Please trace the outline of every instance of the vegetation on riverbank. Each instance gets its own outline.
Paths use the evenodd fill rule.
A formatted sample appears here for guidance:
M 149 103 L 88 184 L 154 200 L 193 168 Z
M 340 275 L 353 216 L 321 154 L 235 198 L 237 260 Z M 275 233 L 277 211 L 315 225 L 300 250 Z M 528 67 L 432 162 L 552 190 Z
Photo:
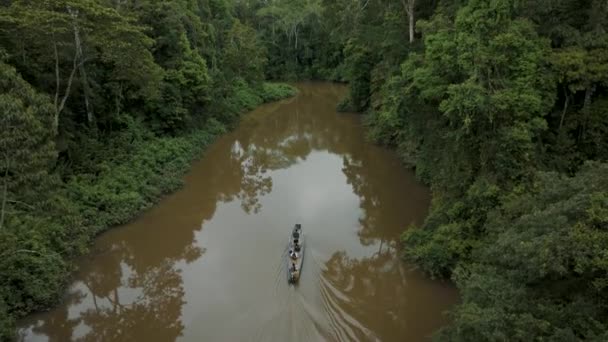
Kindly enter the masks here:
M 0 126 L 2 130 L 0 143 L 0 341 L 14 337 L 14 320 L 32 311 L 47 308 L 59 299 L 73 268 L 72 259 L 85 252 L 92 238 L 109 227 L 127 222 L 162 196 L 180 186 L 182 175 L 215 137 L 230 128 L 243 112 L 261 104 L 294 95 L 296 90 L 289 85 L 263 82 L 266 55 L 253 30 L 234 17 L 234 9 L 221 1 L 121 2 L 63 0 L 47 2 L 20 0 L 4 2 L 0 7 Z
M 405 257 L 434 277 L 455 280 L 464 301 L 451 312 L 454 322 L 437 335 L 439 339 L 454 341 L 533 340 L 608 340 L 608 121 L 608 5 L 602 1 L 520 1 L 504 0 L 374 1 L 324 0 L 300 2 L 284 0 L 256 7 L 247 18 L 256 25 L 271 55 L 272 67 L 266 70 L 269 77 L 286 77 L 338 79 L 349 81 L 350 93 L 339 109 L 364 112 L 371 139 L 396 148 L 406 164 L 414 168 L 419 178 L 433 187 L 434 199 L 430 215 L 421 227 L 410 227 L 403 236 Z
M 2 126 L 0 168 L 2 198 L 0 224 L 0 328 L 5 337 L 12 333 L 11 319 L 53 303 L 59 293 L 72 256 L 82 253 L 91 236 L 108 225 L 120 223 L 172 188 L 194 152 L 236 121 L 241 110 L 287 94 L 287 89 L 263 86 L 263 79 L 324 79 L 349 82 L 350 93 L 340 108 L 365 112 L 371 138 L 396 149 L 403 159 L 434 192 L 433 208 L 425 223 L 404 233 L 405 256 L 434 277 L 454 279 L 464 299 L 451 313 L 455 321 L 437 335 L 446 340 L 607 340 L 608 336 L 608 188 L 606 181 L 608 152 L 608 4 L 598 0 L 573 1 L 457 0 L 415 1 L 288 0 L 266 1 L 189 0 L 155 1 L 57 0 L 53 1 L 9 0 L 0 4 L 1 56 L 0 102 Z

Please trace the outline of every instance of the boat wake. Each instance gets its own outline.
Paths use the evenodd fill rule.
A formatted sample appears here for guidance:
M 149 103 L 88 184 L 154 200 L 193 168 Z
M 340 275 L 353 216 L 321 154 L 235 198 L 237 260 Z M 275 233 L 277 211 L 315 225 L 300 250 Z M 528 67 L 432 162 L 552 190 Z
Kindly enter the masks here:
M 337 341 L 349 341 L 362 340 L 370 341 L 379 340 L 372 331 L 368 329 L 344 309 L 351 304 L 349 296 L 332 284 L 330 280 L 322 276 L 319 279 L 321 296 L 323 300 L 323 305 L 332 331 Z
M 334 282 L 326 272 L 324 263 L 318 261 L 325 259 L 312 248 L 307 251 L 309 256 L 305 261 L 302 277 L 298 283 L 290 284 L 287 280 L 287 271 L 283 261 L 288 253 L 286 248 L 274 267 L 274 277 L 271 287 L 268 292 L 268 301 L 272 303 L 272 308 L 264 313 L 255 312 L 260 321 L 255 334 L 251 336 L 251 341 L 328 341 L 379 340 L 375 334 L 364 326 L 353 314 L 351 297 L 348 293 L 349 284 L 342 286 Z
M 251 341 L 308 341 L 333 340 L 332 335 L 328 330 L 329 327 L 324 324 L 326 320 L 322 311 L 312 302 L 307 294 L 311 290 L 318 291 L 309 285 L 314 285 L 313 279 L 317 279 L 319 267 L 310 267 L 315 265 L 306 265 L 303 269 L 305 273 L 298 283 L 290 284 L 287 280 L 287 272 L 284 262 L 287 252 L 286 247 L 278 263 L 274 265 L 275 273 L 272 290 L 269 294 L 269 301 L 274 301 L 274 307 L 270 314 L 266 314 L 267 317 L 263 317 L 256 334 L 252 337 Z M 316 263 L 313 255 L 308 263 Z

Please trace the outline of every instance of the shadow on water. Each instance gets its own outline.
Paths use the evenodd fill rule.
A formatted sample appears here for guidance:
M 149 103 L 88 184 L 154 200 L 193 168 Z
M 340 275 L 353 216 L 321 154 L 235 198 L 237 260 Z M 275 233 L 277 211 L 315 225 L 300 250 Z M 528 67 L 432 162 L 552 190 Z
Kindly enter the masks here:
M 421 340 L 447 321 L 441 313 L 458 300 L 455 290 L 447 285 L 431 281 L 406 266 L 398 256 L 398 236 L 410 223 L 423 221 L 430 201 L 429 191 L 417 183 L 411 173 L 403 169 L 395 154 L 366 142 L 358 115 L 335 113 L 335 106 L 346 90 L 343 86 L 321 83 L 303 83 L 296 98 L 263 106 L 243 118 L 238 128 L 218 139 L 185 178 L 185 187 L 172 195 L 128 225 L 109 231 L 97 239 L 90 255 L 82 261 L 62 304 L 49 312 L 30 316 L 20 323 L 19 333 L 26 341 L 93 341 L 252 340 L 257 341 L 380 340 L 384 341 Z M 296 221 L 302 223 L 307 236 L 303 273 L 297 285 L 288 286 L 285 261 L 288 234 Z

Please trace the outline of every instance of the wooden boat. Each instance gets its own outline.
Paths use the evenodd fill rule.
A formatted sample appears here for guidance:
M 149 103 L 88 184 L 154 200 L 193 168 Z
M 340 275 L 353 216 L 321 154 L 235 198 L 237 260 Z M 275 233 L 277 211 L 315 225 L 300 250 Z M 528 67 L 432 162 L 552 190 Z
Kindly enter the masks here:
M 296 224 L 293 229 L 290 236 L 288 245 L 287 262 L 286 261 L 287 266 L 288 282 L 290 283 L 294 283 L 298 281 L 300 277 L 303 264 L 304 250 L 304 235 L 302 231 L 301 224 Z

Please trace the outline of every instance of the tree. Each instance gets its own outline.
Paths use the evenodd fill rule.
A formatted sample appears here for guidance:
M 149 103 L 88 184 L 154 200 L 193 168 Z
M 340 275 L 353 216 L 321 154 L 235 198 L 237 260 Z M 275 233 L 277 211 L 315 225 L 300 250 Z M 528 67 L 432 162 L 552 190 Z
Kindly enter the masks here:
M 260 43 L 257 36 L 256 32 L 251 28 L 242 24 L 239 20 L 235 20 L 231 29 L 226 33 L 224 54 L 223 55 L 223 64 L 226 68 L 226 74 L 231 73 L 230 78 L 241 77 L 253 83 L 258 84 L 263 80 L 263 70 L 266 62 L 265 51 L 259 47 Z
M 66 0 L 51 0 L 42 2 L 26 0 L 13 1 L 8 10 L 4 23 L 10 27 L 11 37 L 16 38 L 12 42 L 20 53 L 12 56 L 20 69 L 39 86 L 50 94 L 54 94 L 54 126 L 59 127 L 60 117 L 69 103 L 77 81 L 83 100 L 87 123 L 93 128 L 96 120 L 94 109 L 96 95 L 90 87 L 95 82 L 88 71 L 88 64 L 103 66 L 107 70 L 104 74 L 108 84 L 114 84 L 110 92 L 110 103 L 120 103 L 121 99 L 152 98 L 156 97 L 160 71 L 153 61 L 149 51 L 152 41 L 144 35 L 143 28 L 134 24 L 133 18 L 123 16 L 113 9 L 104 6 L 93 0 L 78 1 Z M 53 70 L 53 76 L 47 74 L 45 70 Z
M 281 0 L 265 4 L 258 10 L 256 14 L 262 28 L 262 33 L 269 53 L 279 65 L 273 67 L 273 62 L 269 62 L 271 77 L 296 78 L 300 67 L 310 51 L 312 27 L 320 25 L 322 11 L 321 0 L 296 1 L 292 0 Z
M 14 69 L 0 60 L 0 127 L 3 127 L 3 133 L 0 137 L 0 145 L 2 153 L 0 160 L 0 196 L 0 230 L 2 230 L 6 217 L 8 206 L 32 206 L 31 200 L 35 202 L 37 193 L 48 178 L 48 172 L 53 165 L 56 157 L 53 138 L 55 134 L 55 130 L 52 124 L 54 111 L 53 106 L 49 98 L 39 94 L 26 82 L 18 74 Z
M 142 21 L 151 26 L 151 35 L 156 43 L 154 51 L 154 57 L 156 61 L 164 70 L 164 76 L 160 85 L 161 96 L 146 104 L 148 108 L 150 122 L 153 127 L 161 132 L 175 133 L 187 127 L 194 122 L 205 121 L 203 113 L 209 96 L 209 90 L 211 81 L 206 62 L 197 49 L 193 47 L 193 43 L 189 37 L 189 26 L 199 27 L 200 18 L 182 15 L 186 12 L 190 14 L 182 2 L 169 3 L 160 2 L 158 3 L 147 3 L 141 10 L 140 16 Z
M 448 118 L 455 139 L 461 140 L 472 160 L 476 159 L 474 168 L 497 175 L 499 179 L 517 179 L 525 175 L 534 159 L 534 142 L 546 125 L 543 117 L 551 106 L 553 89 L 551 79 L 547 78 L 543 62 L 548 51 L 548 42 L 538 37 L 532 26 L 526 21 L 514 17 L 514 12 L 506 6 L 501 7 L 500 1 L 472 1 L 458 12 L 455 22 L 456 62 L 463 78 L 459 83 L 448 85 L 446 97 L 440 104 L 440 109 Z M 433 38 L 429 36 L 426 42 L 431 42 Z
M 606 337 L 608 312 L 606 308 L 608 297 L 608 259 L 605 252 L 608 247 L 608 183 L 605 176 L 608 171 L 608 165 L 604 163 L 586 163 L 575 177 L 566 177 L 553 173 L 539 173 L 535 188 L 530 192 L 511 194 L 502 206 L 493 211 L 486 225 L 489 231 L 488 237 L 476 252 L 472 264 L 458 266 L 454 277 L 462 292 L 464 304 L 457 307 L 454 313 L 454 325 L 444 330 L 441 336 L 454 341 L 507 339 L 514 340 L 546 339 L 551 340 L 601 340 Z

